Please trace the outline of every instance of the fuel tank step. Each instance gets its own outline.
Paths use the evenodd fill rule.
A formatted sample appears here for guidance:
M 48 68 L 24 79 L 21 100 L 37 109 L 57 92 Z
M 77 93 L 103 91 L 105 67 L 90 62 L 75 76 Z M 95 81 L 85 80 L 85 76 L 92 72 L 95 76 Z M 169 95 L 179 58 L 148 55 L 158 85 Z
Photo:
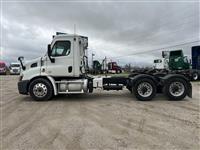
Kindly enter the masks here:
M 103 85 L 103 90 L 109 90 L 107 91 L 112 90 L 118 90 L 116 91 L 121 90 L 123 89 L 123 86 L 121 85 Z

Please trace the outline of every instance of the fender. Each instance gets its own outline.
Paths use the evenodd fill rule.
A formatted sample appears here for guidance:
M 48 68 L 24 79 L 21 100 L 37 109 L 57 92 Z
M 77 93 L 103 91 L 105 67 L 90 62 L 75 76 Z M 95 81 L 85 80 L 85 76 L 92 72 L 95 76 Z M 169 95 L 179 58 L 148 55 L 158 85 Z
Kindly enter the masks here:
M 57 95 L 58 94 L 55 82 L 56 81 L 52 78 L 54 77 L 48 76 L 47 77 L 51 83 L 53 87 L 54 91 L 54 95 Z
M 163 86 L 173 78 L 180 78 L 184 80 L 185 80 L 185 81 L 187 85 L 187 90 L 188 88 L 187 93 L 187 95 L 192 98 L 192 83 L 191 85 L 190 80 L 183 75 L 179 74 L 169 74 L 163 77 L 160 77 L 161 81 L 161 83 Z
M 49 80 L 53 87 L 54 93 L 54 95 L 57 95 L 58 94 L 55 82 L 54 78 L 50 76 L 44 76 L 38 75 L 40 76 L 36 76 L 30 79 L 29 81 L 36 79 L 37 78 L 45 78 Z M 30 83 L 31 82 L 29 82 L 29 83 Z
M 156 85 L 157 86 L 159 82 L 154 76 L 146 74 L 137 74 L 139 75 L 134 75 L 136 76 L 129 78 L 131 79 L 131 83 L 133 87 L 134 86 L 137 80 L 144 78 L 151 79 L 153 82 L 154 80 L 154 82 Z
M 162 77 L 160 77 L 161 81 L 164 83 L 165 83 L 172 78 L 180 78 L 184 80 L 189 83 L 190 83 L 189 79 L 184 76 L 185 75 L 177 74 L 167 74 L 166 76 Z

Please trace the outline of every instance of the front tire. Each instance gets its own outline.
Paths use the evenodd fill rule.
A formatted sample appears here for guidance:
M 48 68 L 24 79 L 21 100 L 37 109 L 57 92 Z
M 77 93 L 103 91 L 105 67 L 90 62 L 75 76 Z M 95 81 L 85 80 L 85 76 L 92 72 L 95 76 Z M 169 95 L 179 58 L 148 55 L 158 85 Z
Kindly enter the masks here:
M 170 100 L 181 100 L 185 98 L 187 94 L 187 84 L 185 80 L 178 78 L 173 78 L 171 79 L 165 84 L 164 89 L 164 93 L 169 99 Z
M 150 80 L 152 79 L 147 79 L 148 78 L 144 79 L 139 79 L 135 84 L 133 91 L 137 99 L 144 101 L 148 101 L 153 99 L 155 97 L 156 93 L 156 86 L 154 82 L 155 81 Z
M 51 99 L 53 95 L 53 88 L 51 84 L 48 80 L 41 78 L 37 79 L 36 79 L 31 82 L 29 88 L 29 93 L 30 95 L 33 99 L 38 101 L 47 100 Z

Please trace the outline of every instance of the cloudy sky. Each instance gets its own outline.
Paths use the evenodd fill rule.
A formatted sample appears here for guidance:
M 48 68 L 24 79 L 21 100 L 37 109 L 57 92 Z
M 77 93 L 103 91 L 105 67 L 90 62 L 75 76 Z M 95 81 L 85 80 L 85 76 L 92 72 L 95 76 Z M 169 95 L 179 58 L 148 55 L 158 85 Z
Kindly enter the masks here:
M 151 64 L 154 58 L 160 58 L 162 50 L 183 49 L 186 55 L 190 56 L 191 46 L 199 44 L 199 42 L 191 43 L 174 47 L 172 46 L 200 40 L 199 27 L 200 22 L 199 1 L 153 1 L 155 2 L 147 1 L 94 1 L 47 1 L 33 1 L 35 0 L 24 1 L 2 0 L 1 5 L 1 59 L 8 62 L 16 61 L 18 56 L 24 55 L 26 59 L 32 59 L 46 54 L 47 44 L 51 42 L 53 34 L 57 31 L 69 33 L 74 33 L 74 24 L 76 24 L 76 33 L 89 37 L 89 57 L 93 52 L 95 55 L 95 59 L 101 59 L 106 57 L 123 65 L 127 63 L 130 63 L 134 65 L 146 65 Z M 136 54 L 145 51 L 151 51 L 143 54 Z M 155 49 L 159 51 L 151 52 Z

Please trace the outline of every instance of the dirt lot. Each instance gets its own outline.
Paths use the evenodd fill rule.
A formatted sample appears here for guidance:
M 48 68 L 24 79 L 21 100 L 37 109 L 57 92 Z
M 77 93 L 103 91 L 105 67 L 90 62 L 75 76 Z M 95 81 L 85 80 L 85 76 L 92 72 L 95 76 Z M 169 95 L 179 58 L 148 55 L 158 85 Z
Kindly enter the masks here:
M 182 101 L 169 101 L 162 95 L 158 95 L 153 101 L 145 102 L 137 101 L 135 97 L 126 90 L 119 92 L 111 92 L 96 90 L 93 94 L 83 95 L 59 96 L 50 101 L 38 102 L 34 101 L 28 96 L 19 95 L 17 89 L 17 76 L 1 76 L 1 121 L 1 128 L 0 132 L 1 136 L 1 149 L 21 149 L 25 150 L 32 149 L 67 149 L 71 150 L 88 149 L 117 149 L 122 150 L 127 149 L 140 149 L 144 150 L 151 149 L 200 149 L 200 102 L 200 82 L 193 83 L 193 99 L 187 98 Z

